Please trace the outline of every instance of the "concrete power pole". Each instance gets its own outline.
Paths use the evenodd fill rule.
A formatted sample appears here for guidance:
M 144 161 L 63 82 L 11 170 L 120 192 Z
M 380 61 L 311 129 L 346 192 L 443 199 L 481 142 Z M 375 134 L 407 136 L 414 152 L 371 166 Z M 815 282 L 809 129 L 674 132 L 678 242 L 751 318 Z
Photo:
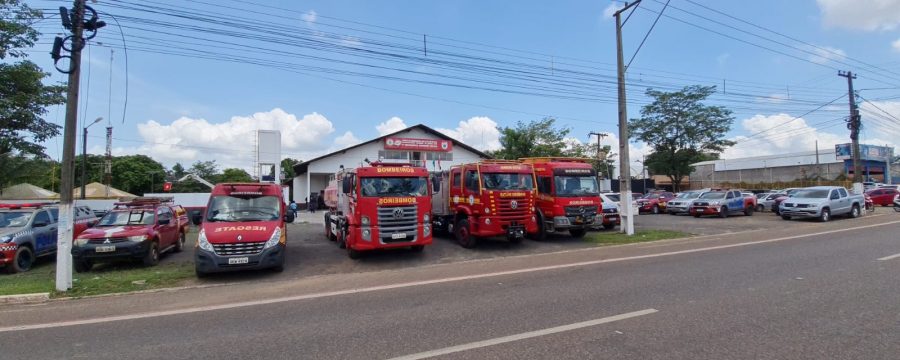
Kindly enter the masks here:
M 860 155 L 859 136 L 861 125 L 861 121 L 859 111 L 856 104 L 856 96 L 853 87 L 853 80 L 858 76 L 850 71 L 839 71 L 838 75 L 842 77 L 846 77 L 848 81 L 848 92 L 850 111 L 850 116 L 848 122 L 848 127 L 850 130 L 850 135 L 852 142 L 852 150 L 851 148 L 853 162 L 854 174 L 853 179 L 854 183 L 859 183 L 866 180 L 859 178 L 862 174 Z
M 623 54 L 622 33 L 622 25 L 621 13 L 642 2 L 639 0 L 633 3 L 626 3 L 625 7 L 619 10 L 614 14 L 616 22 L 617 64 L 618 88 L 618 118 L 619 122 L 620 196 L 622 204 L 622 215 L 625 219 L 622 223 L 621 229 L 626 235 L 634 235 L 634 221 L 632 204 L 630 167 L 629 146 L 629 142 L 630 136 L 627 121 L 626 93 L 625 84 L 625 66 Z
M 83 37 L 85 6 L 85 0 L 76 0 L 73 5 L 71 23 L 72 27 L 70 69 L 68 75 L 66 110 L 60 186 L 60 200 L 56 273 L 56 291 L 68 291 L 72 286 L 72 264 L 71 249 L 73 238 L 73 218 L 74 163 L 76 140 L 77 116 L 80 80 L 81 52 L 86 42 Z
M 602 169 L 602 166 L 605 161 L 605 156 L 601 157 L 602 150 L 601 143 L 602 139 L 609 135 L 608 134 L 602 133 L 590 132 L 588 136 L 597 136 L 597 167 L 598 171 Z M 611 174 L 607 170 L 607 178 L 611 178 Z

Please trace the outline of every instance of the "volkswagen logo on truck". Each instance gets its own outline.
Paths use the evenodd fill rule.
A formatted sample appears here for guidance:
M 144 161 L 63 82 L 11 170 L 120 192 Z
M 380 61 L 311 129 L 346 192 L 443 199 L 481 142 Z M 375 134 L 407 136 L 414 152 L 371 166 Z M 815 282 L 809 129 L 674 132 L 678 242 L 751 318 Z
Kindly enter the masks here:
M 510 203 L 510 208 L 514 210 L 518 208 L 518 202 L 516 200 L 512 200 Z
M 404 210 L 401 208 L 397 208 L 393 210 L 393 216 L 395 219 L 399 219 L 403 217 L 404 215 Z

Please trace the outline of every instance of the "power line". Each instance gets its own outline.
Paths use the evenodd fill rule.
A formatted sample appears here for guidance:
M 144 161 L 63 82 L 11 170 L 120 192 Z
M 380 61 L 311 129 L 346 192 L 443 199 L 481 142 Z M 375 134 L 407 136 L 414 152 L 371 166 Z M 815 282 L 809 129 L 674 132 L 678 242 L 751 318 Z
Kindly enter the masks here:
M 669 4 L 670 0 L 666 0 L 665 5 L 658 15 L 645 35 L 637 48 L 626 65 L 625 64 L 625 69 L 627 70 L 636 56 L 655 27 L 660 18 L 663 14 Z M 632 11 L 632 12 L 637 9 L 638 3 Z

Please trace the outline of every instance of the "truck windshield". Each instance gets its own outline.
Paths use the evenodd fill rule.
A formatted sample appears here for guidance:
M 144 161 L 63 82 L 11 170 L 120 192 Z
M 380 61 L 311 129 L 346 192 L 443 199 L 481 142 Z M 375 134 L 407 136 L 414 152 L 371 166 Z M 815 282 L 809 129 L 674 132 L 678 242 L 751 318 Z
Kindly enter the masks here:
M 829 194 L 830 190 L 822 190 L 802 189 L 794 193 L 792 197 L 799 198 L 827 198 Z
M 532 190 L 533 186 L 531 174 L 523 173 L 482 173 L 482 179 L 484 190 Z M 596 188 L 594 190 L 596 193 Z
M 590 195 L 595 196 L 599 194 L 597 181 L 595 177 L 589 176 L 555 176 L 556 194 L 558 196 L 581 196 Z
M 700 197 L 701 193 L 695 192 L 684 192 L 686 193 L 681 193 L 676 196 L 677 199 L 695 199 Z
M 32 212 L 0 212 L 0 228 L 23 227 L 27 225 L 32 215 Z
M 722 192 L 710 192 L 702 195 L 698 198 L 705 199 L 723 199 L 726 197 L 726 193 Z
M 211 198 L 207 211 L 207 221 L 216 222 L 216 221 L 229 222 L 264 221 L 274 221 L 280 219 L 281 215 L 281 198 L 274 196 L 250 195 L 231 196 L 229 195 L 218 195 Z
M 412 196 L 417 197 L 427 195 L 427 185 L 428 183 L 424 177 L 373 177 L 371 178 L 361 178 L 361 186 L 362 196 L 369 197 Z
M 110 211 L 101 218 L 97 225 L 98 226 L 113 226 L 136 225 L 152 225 L 154 216 L 152 210 L 132 210 L 130 211 Z

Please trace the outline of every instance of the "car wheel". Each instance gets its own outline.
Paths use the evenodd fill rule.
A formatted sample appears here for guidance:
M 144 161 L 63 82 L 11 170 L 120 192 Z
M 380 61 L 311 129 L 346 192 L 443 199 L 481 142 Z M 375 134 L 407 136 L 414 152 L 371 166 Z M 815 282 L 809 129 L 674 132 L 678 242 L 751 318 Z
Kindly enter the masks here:
M 477 245 L 477 241 L 474 236 L 471 235 L 469 221 L 466 219 L 460 219 L 454 227 L 455 233 L 455 237 L 457 241 L 462 247 L 467 248 L 472 248 Z
M 74 268 L 76 272 L 80 273 L 87 272 L 91 270 L 93 266 L 93 262 L 90 260 L 74 260 Z
M 722 218 L 727 218 L 729 214 L 729 210 L 726 206 L 722 206 L 720 210 L 719 216 Z
M 145 266 L 154 266 L 158 264 L 159 260 L 159 244 L 155 241 L 151 241 L 150 245 L 146 255 L 143 257 L 142 261 Z
M 791 217 L 786 215 L 782 215 L 781 218 L 784 220 L 791 220 Z
M 613 223 L 603 224 L 603 228 L 607 230 L 610 230 L 615 228 L 615 224 Z
M 697 213 L 696 213 L 692 215 L 694 218 L 700 218 L 701 214 Z
M 758 212 L 763 212 L 765 210 L 765 206 L 760 204 L 761 205 L 757 205 L 756 210 Z
M 29 247 L 25 246 L 20 246 L 16 251 L 13 257 L 13 261 L 7 266 L 7 272 L 11 273 L 11 274 L 29 271 L 31 268 L 35 259 L 33 251 Z
M 574 238 L 579 239 L 583 238 L 586 234 L 586 230 L 584 229 L 570 229 L 569 231 L 571 236 Z
M 183 252 L 186 241 L 186 234 L 183 232 L 181 232 L 177 241 L 174 247 L 174 252 L 178 253 Z
M 652 214 L 656 215 L 660 213 L 660 209 L 658 205 L 654 205 L 651 210 Z
M 860 216 L 860 209 L 858 205 L 853 205 L 853 206 L 850 213 L 850 217 L 852 218 L 856 218 Z
M 823 208 L 819 217 L 819 221 L 822 222 L 828 222 L 830 219 L 830 211 L 828 208 Z

